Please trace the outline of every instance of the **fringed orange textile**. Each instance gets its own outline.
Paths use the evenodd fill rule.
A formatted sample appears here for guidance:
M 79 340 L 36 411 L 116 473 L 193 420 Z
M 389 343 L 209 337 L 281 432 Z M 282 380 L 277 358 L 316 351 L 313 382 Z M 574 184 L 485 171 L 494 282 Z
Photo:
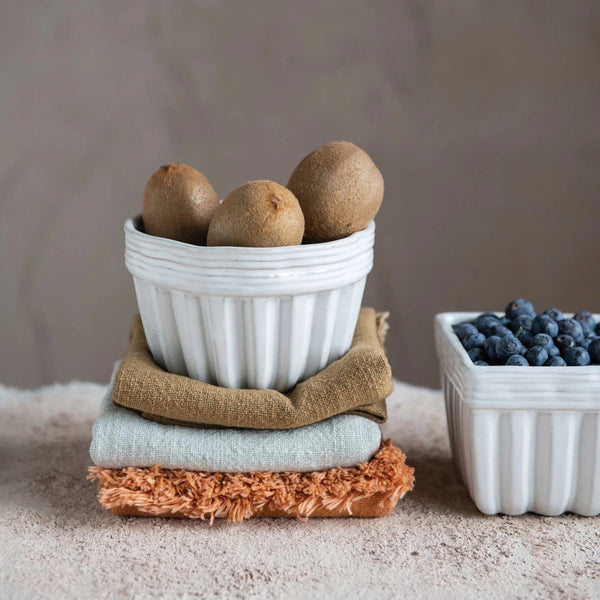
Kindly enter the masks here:
M 397 502 L 414 484 L 414 469 L 405 464 L 405 455 L 387 439 L 370 461 L 353 467 L 308 473 L 288 472 L 212 473 L 164 469 L 160 467 L 142 468 L 104 469 L 100 467 L 90 467 L 88 479 L 99 481 L 98 497 L 102 506 L 120 515 L 173 517 L 206 519 L 225 518 L 233 522 L 255 517 L 296 517 L 303 520 L 309 517 L 376 517 L 390 514 Z

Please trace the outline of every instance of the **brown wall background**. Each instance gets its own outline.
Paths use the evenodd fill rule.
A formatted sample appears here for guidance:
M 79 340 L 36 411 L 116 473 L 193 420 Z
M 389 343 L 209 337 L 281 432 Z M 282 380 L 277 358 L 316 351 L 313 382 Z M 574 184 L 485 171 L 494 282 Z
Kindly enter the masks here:
M 386 196 L 377 221 L 376 265 L 367 285 L 366 302 L 392 312 L 389 349 L 395 376 L 413 383 L 438 385 L 431 322 L 435 312 L 456 309 L 499 309 L 514 296 L 528 296 L 539 307 L 600 310 L 600 2 L 592 1 L 343 1 L 68 2 L 5 4 L 0 27 L 0 382 L 26 387 L 70 379 L 107 381 L 112 364 L 125 350 L 130 319 L 136 309 L 133 287 L 123 263 L 122 221 L 140 210 L 142 190 L 149 175 L 164 161 L 186 162 L 205 173 L 222 196 L 248 179 L 269 178 L 285 184 L 298 159 L 325 141 L 347 138 L 368 150 L 386 180 Z

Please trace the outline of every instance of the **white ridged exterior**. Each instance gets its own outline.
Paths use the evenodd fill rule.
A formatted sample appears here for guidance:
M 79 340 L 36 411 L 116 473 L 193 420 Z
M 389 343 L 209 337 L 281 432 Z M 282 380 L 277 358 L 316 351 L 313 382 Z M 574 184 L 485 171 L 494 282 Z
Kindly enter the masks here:
M 140 218 L 126 221 L 126 266 L 133 276 L 138 304 L 149 346 L 156 362 L 168 371 L 226 387 L 287 390 L 339 358 L 349 349 L 358 317 L 367 276 L 373 262 L 374 222 L 365 230 L 343 239 L 323 244 L 276 248 L 199 247 L 147 235 L 141 230 Z
M 474 318 L 480 313 L 446 313 L 435 316 L 435 340 L 440 363 L 449 433 L 454 459 L 472 498 L 482 513 L 518 515 L 529 511 L 545 515 L 558 515 L 568 511 L 587 516 L 600 514 L 600 366 L 576 367 L 478 367 L 473 364 L 452 330 L 453 324 Z

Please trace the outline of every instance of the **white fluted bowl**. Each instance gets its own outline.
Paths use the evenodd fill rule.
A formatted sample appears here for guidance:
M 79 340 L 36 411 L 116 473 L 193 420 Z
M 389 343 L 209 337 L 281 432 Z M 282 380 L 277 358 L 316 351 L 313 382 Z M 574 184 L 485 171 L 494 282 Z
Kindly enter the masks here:
M 443 313 L 435 317 L 435 338 L 445 399 L 449 433 L 454 460 L 477 507 L 485 514 L 519 515 L 529 511 L 550 516 L 568 511 L 587 516 L 600 514 L 600 366 L 570 367 L 475 366 L 452 329 L 452 325 L 476 318 L 480 313 Z
M 367 276 L 373 266 L 374 221 L 364 230 L 342 239 L 325 243 L 269 248 L 211 247 L 197 246 L 144 234 L 141 216 L 125 221 L 125 264 L 133 277 L 139 309 L 150 350 L 156 362 L 167 371 L 225 387 L 287 390 L 339 358 L 349 350 L 358 317 Z

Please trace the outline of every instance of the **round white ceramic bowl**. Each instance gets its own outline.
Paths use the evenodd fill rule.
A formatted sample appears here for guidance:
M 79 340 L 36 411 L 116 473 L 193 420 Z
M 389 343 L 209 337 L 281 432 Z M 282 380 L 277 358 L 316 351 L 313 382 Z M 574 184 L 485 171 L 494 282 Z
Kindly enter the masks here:
M 332 242 L 272 248 L 208 247 L 192 245 L 144 234 L 141 216 L 125 221 L 125 264 L 133 277 L 138 304 L 148 344 L 155 361 L 167 371 L 225 387 L 288 390 L 298 382 L 310 377 L 347 352 L 351 343 L 359 312 L 367 276 L 373 266 L 374 221 L 364 230 Z

